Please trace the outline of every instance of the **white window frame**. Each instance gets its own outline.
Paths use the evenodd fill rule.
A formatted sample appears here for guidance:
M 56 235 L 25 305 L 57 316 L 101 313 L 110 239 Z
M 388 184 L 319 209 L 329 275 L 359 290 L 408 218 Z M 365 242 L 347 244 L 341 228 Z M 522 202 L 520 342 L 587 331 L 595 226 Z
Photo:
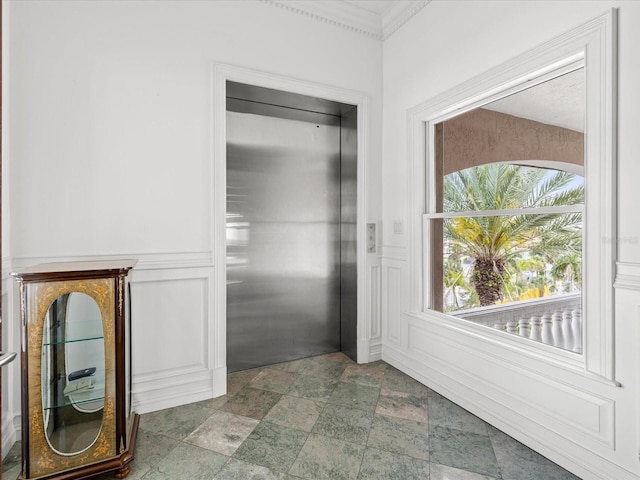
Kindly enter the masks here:
M 616 201 L 616 9 L 611 9 L 604 14 L 560 36 L 409 110 L 408 115 L 409 149 L 409 227 L 410 279 L 409 312 L 412 316 L 475 336 L 482 335 L 542 361 L 569 367 L 608 381 L 615 381 L 614 354 L 613 282 L 615 273 Z M 585 68 L 585 210 L 583 216 L 583 354 L 579 355 L 462 320 L 430 309 L 427 295 L 430 269 L 429 230 L 430 206 L 435 204 L 435 189 L 429 187 L 434 177 L 435 156 L 434 127 L 437 123 L 577 68 L 582 64 Z

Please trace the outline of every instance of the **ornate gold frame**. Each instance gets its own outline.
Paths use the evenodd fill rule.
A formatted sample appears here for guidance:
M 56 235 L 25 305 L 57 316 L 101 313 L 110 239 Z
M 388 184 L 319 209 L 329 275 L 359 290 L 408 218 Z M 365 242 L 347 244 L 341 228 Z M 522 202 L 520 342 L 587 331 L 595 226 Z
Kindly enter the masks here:
M 110 459 L 119 454 L 116 450 L 116 384 L 115 365 L 116 359 L 115 314 L 116 278 L 100 278 L 24 284 L 21 286 L 27 289 L 27 303 L 23 318 L 27 318 L 26 333 L 29 378 L 28 383 L 28 412 L 23 413 L 29 415 L 29 434 L 31 446 L 31 453 L 29 457 L 30 477 L 38 477 Z M 105 396 L 102 426 L 95 441 L 90 447 L 75 455 L 62 455 L 55 452 L 50 446 L 45 434 L 42 401 L 42 355 L 42 344 L 44 319 L 50 306 L 58 297 L 73 292 L 84 293 L 95 300 L 100 310 L 103 322 L 105 361 Z

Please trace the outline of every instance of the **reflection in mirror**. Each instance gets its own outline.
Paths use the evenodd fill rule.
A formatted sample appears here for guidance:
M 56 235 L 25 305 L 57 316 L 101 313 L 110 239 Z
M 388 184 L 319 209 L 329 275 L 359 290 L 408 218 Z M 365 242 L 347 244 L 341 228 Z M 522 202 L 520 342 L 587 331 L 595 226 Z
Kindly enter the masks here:
M 431 301 L 432 309 L 578 353 L 582 352 L 581 308 L 582 304 L 582 220 L 584 203 L 584 68 L 577 69 L 435 125 L 435 203 L 429 216 L 432 252 Z
M 42 362 L 42 394 L 45 435 L 52 449 L 63 455 L 75 455 L 87 449 L 96 441 L 102 425 L 105 385 L 105 362 L 103 325 L 101 312 L 95 300 L 86 294 L 74 292 L 59 296 L 50 306 L 45 317 L 43 335 Z

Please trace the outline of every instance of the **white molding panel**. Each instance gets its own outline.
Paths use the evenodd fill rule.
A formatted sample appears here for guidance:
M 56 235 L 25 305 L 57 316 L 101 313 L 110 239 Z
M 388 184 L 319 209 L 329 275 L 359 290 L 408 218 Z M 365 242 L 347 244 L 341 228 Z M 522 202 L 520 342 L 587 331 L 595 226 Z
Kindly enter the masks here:
M 614 449 L 614 402 L 563 383 L 514 363 L 501 361 L 490 353 L 478 352 L 476 348 L 457 341 L 454 337 L 448 338 L 426 323 L 422 326 L 409 321 L 408 330 L 408 346 L 407 353 L 424 365 L 428 365 L 446 378 L 453 378 L 467 387 L 483 393 L 492 414 L 498 415 L 517 406 L 521 421 L 535 422 L 557 434 L 569 437 L 577 431 L 584 438 Z
M 214 387 L 213 381 L 214 377 L 213 370 L 214 345 L 212 333 L 213 317 L 212 301 L 213 297 L 213 268 L 194 268 L 133 270 L 131 281 L 132 303 L 133 405 L 136 410 L 142 413 L 184 404 L 213 397 L 214 390 L 219 391 L 227 385 Z
M 369 298 L 367 315 L 368 323 L 367 341 L 368 343 L 368 355 L 366 362 L 376 361 L 381 359 L 382 349 L 382 317 L 381 313 L 382 277 L 382 267 L 378 264 L 370 265 L 368 278 L 369 282 L 368 289 Z M 359 363 L 365 363 L 363 360 Z
M 381 291 L 382 269 L 381 265 L 372 265 L 370 268 L 370 286 L 369 290 L 370 296 L 368 317 L 370 321 L 370 326 L 369 337 L 371 342 L 379 342 L 382 336 L 381 313 Z
M 401 325 L 403 292 L 402 283 L 404 262 L 383 261 L 382 292 L 382 310 L 384 318 L 383 327 L 383 340 L 384 344 L 389 342 L 394 345 L 400 347 L 404 345 Z

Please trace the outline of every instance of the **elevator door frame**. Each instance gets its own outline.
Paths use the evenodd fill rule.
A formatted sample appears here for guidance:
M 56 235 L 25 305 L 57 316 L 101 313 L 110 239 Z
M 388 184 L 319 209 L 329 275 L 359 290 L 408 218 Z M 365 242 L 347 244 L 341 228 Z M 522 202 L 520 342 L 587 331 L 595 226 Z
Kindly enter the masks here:
M 357 287 L 357 355 L 358 363 L 367 363 L 369 359 L 369 341 L 370 333 L 366 320 L 367 303 L 366 280 L 366 211 L 366 159 L 367 155 L 366 140 L 368 136 L 368 96 L 359 93 L 334 87 L 253 70 L 227 64 L 216 63 L 213 67 L 213 140 L 212 150 L 213 156 L 213 186 L 212 205 L 213 213 L 212 232 L 215 274 L 213 330 L 210 334 L 213 339 L 213 348 L 209 353 L 209 360 L 214 369 L 213 388 L 214 397 L 226 392 L 226 211 L 226 81 L 242 83 L 320 98 L 357 107 Z

